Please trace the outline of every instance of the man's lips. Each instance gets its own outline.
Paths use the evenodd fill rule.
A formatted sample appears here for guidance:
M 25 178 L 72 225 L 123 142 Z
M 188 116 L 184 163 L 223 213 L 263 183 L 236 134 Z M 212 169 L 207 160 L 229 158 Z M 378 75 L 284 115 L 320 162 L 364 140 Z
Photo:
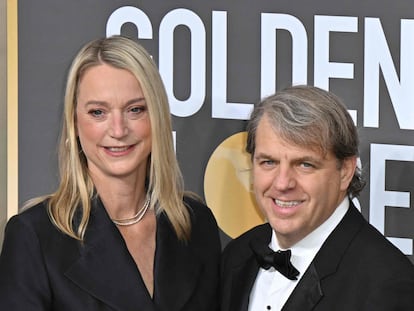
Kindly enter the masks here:
M 292 200 L 286 201 L 284 200 L 274 199 L 274 203 L 279 206 L 283 208 L 289 208 L 297 206 L 303 202 L 303 201 L 296 200 Z

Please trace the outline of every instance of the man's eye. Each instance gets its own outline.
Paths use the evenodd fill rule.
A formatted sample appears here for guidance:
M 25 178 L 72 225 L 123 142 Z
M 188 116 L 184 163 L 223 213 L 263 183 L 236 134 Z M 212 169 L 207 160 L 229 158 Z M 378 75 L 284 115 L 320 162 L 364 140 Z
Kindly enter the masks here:
M 302 167 L 306 168 L 310 168 L 314 167 L 311 163 L 305 162 L 304 162 L 300 165 L 302 165 Z
M 265 160 L 261 161 L 261 164 L 265 166 L 271 166 L 275 163 L 274 162 L 273 160 Z

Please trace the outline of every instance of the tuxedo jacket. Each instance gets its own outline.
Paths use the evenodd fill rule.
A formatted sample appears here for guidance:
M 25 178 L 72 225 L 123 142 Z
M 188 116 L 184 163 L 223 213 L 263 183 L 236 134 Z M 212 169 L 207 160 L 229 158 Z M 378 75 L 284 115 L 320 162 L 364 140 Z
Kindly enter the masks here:
M 282 309 L 286 311 L 305 311 L 309 310 L 322 311 L 360 310 L 377 311 L 414 310 L 414 267 L 407 257 L 395 247 L 379 232 L 365 220 L 355 206 L 351 203 L 349 210 L 341 221 L 324 243 L 298 283 Z M 254 228 L 229 243 L 223 253 L 221 271 L 221 311 L 248 311 L 249 296 L 257 275 L 259 268 L 249 244 L 252 240 L 261 239 L 264 244 L 270 243 L 272 230 L 268 223 Z
M 94 200 L 90 219 L 83 244 L 58 231 L 48 218 L 45 201 L 10 219 L 6 227 L 2 252 L 0 256 L 0 309 L 10 311 L 36 311 L 40 310 L 79 311 L 111 310 L 126 311 L 154 311 L 166 310 L 171 311 L 218 310 L 218 290 L 220 255 L 221 249 L 217 224 L 210 210 L 204 205 L 196 201 L 186 198 L 186 202 L 189 207 L 192 223 L 191 239 L 186 243 L 178 240 L 167 217 L 162 213 L 157 216 L 156 247 L 154 266 L 154 289 L 153 298 L 149 295 L 138 269 L 120 233 L 109 217 L 99 198 Z

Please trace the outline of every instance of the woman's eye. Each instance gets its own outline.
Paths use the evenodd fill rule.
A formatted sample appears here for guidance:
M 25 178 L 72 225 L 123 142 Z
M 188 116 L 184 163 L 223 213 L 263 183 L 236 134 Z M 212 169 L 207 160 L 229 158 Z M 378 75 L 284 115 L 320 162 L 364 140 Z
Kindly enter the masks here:
M 129 110 L 133 113 L 139 113 L 143 111 L 144 109 L 141 107 L 134 107 Z
M 88 113 L 92 115 L 94 117 L 100 117 L 104 115 L 104 112 L 102 110 L 98 109 L 92 109 L 94 110 L 90 110 Z
M 145 110 L 146 112 L 146 107 L 144 106 L 135 106 L 128 109 L 128 113 L 131 119 L 136 119 L 141 118 L 144 114 Z
M 145 111 L 146 110 L 146 106 L 135 106 L 133 107 L 132 107 L 128 110 L 132 113 L 135 114 L 139 114 Z

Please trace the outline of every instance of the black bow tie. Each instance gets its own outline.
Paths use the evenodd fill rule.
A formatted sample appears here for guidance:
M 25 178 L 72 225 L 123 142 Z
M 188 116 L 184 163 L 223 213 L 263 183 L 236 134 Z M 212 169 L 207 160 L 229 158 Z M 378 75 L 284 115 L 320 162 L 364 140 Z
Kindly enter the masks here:
M 280 250 L 276 252 L 272 250 L 269 246 L 260 247 L 254 243 L 251 243 L 251 247 L 255 255 L 258 262 L 261 267 L 267 270 L 271 267 L 273 267 L 283 275 L 291 280 L 297 280 L 297 276 L 299 275 L 299 271 L 294 267 L 290 261 L 291 254 L 291 250 L 282 251 Z

